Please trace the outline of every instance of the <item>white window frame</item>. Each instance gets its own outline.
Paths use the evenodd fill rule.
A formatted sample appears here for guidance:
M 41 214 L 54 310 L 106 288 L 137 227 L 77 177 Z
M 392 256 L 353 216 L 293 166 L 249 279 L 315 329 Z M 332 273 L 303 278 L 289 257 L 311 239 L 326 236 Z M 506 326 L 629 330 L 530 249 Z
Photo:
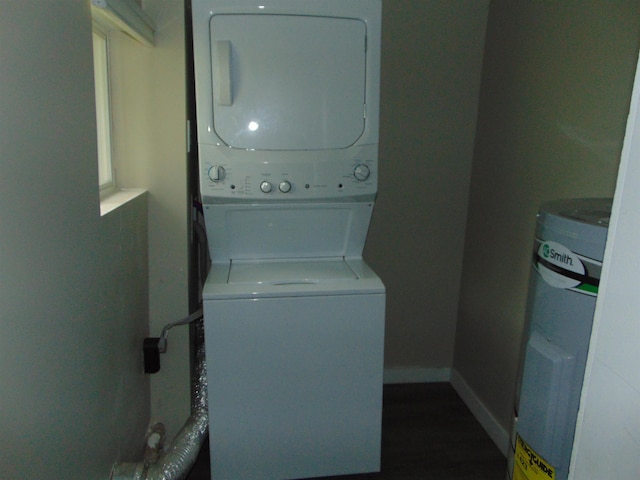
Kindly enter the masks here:
M 101 198 L 114 193 L 116 189 L 115 175 L 113 166 L 112 145 L 111 104 L 109 73 L 109 48 L 108 33 L 97 25 L 93 25 L 94 74 L 96 112 L 97 143 L 98 151 L 98 181 Z

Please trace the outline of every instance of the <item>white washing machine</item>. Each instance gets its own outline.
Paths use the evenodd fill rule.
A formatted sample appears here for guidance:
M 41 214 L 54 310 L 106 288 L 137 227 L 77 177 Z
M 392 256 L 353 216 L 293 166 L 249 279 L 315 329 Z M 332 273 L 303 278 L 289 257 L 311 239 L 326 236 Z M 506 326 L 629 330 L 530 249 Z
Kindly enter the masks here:
M 231 262 L 227 268 L 214 267 L 213 278 L 205 284 L 206 327 L 212 479 L 301 478 L 378 471 L 380 467 L 382 372 L 385 292 L 382 283 L 361 259 L 268 260 L 263 262 Z
M 360 250 L 368 223 L 361 220 L 372 210 L 373 204 L 318 204 L 296 205 L 293 210 L 283 205 L 227 205 L 205 206 L 205 217 L 210 224 L 219 226 L 208 236 L 217 255 L 203 290 L 208 378 L 211 470 L 214 479 L 292 479 L 380 471 L 380 461 L 384 341 L 385 288 L 378 276 L 363 262 Z M 256 231 L 239 242 L 228 241 L 231 232 Z M 308 220 L 308 228 L 289 228 L 290 223 L 301 223 Z M 246 252 L 263 251 L 262 258 L 249 258 Z M 282 251 L 295 252 L 297 256 L 282 257 Z M 281 234 L 288 229 L 286 240 Z
M 203 290 L 210 429 L 211 470 L 213 480 L 292 479 L 379 471 L 380 466 L 385 292 L 383 283 L 361 258 L 377 193 L 381 0 L 271 0 L 267 2 L 244 0 L 192 0 L 193 50 L 200 186 L 212 266 Z

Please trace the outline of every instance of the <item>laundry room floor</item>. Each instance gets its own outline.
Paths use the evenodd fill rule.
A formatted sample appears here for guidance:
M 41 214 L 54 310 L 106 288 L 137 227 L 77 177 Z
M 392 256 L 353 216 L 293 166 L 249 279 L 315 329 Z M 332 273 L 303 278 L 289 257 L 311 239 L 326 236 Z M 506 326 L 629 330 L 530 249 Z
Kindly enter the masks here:
M 506 460 L 449 383 L 385 385 L 383 401 L 381 472 L 334 477 L 324 477 L 324 480 L 504 480 L 506 473 Z M 205 444 L 187 480 L 210 480 L 208 444 Z

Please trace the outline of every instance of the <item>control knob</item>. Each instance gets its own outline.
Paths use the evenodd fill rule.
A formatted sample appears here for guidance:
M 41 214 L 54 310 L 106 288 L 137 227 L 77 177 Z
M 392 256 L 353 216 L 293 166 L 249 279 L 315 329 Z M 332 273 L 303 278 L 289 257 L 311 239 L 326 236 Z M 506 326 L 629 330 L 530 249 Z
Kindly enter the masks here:
M 278 187 L 279 189 L 282 193 L 287 193 L 291 191 L 292 187 L 291 183 L 289 181 L 285 180 L 281 182 L 280 183 Z
M 363 164 L 359 164 L 355 166 L 353 174 L 357 181 L 364 181 L 368 179 L 370 175 L 370 169 L 367 165 Z
M 263 181 L 260 185 L 260 190 L 264 193 L 270 193 L 272 190 L 272 185 L 271 183 L 267 181 Z
M 225 179 L 225 168 L 219 165 L 214 165 L 209 168 L 208 173 L 209 178 L 214 182 L 219 182 Z

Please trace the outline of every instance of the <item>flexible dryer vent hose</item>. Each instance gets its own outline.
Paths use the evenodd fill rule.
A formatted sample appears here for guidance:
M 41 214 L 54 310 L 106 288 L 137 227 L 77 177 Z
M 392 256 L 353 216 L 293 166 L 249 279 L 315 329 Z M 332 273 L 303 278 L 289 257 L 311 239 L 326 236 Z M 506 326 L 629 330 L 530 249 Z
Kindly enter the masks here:
M 206 365 L 203 321 L 199 320 L 195 325 L 196 337 L 196 359 L 192 382 L 192 413 L 174 439 L 170 447 L 162 453 L 157 462 L 147 465 L 143 463 L 132 463 L 118 464 L 114 466 L 111 477 L 112 480 L 184 480 L 193 466 L 206 437 L 208 430 L 208 418 Z

